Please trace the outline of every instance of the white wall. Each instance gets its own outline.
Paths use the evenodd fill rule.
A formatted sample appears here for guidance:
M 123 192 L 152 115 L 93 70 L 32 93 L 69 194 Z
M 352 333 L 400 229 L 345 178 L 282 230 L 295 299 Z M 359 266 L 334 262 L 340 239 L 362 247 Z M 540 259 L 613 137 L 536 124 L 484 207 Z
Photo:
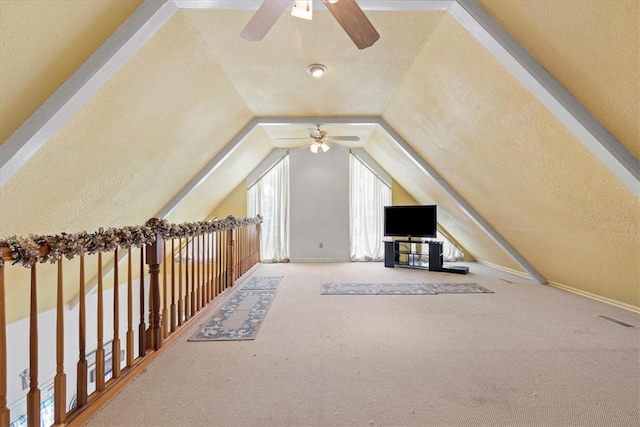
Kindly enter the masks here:
M 290 161 L 290 258 L 292 262 L 349 262 L 349 150 L 335 146 L 325 153 L 312 154 L 308 149 L 291 150 Z

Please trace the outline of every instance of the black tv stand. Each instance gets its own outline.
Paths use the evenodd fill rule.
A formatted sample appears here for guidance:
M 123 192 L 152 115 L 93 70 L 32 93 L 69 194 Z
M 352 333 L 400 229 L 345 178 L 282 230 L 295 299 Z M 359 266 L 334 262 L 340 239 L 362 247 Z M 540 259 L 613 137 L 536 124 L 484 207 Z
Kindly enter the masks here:
M 461 274 L 467 274 L 470 268 L 464 266 L 443 266 L 443 242 L 434 240 L 426 241 L 420 241 L 409 239 L 405 240 L 385 241 L 385 267 L 395 268 L 396 267 L 404 267 L 422 269 L 430 271 L 445 272 Z

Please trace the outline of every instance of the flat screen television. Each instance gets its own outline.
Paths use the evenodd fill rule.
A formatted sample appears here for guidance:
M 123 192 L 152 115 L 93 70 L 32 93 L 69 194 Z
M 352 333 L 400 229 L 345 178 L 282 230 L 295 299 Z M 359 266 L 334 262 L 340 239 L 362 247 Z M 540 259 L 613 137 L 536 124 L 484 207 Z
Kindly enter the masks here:
M 437 226 L 437 210 L 436 205 L 416 205 L 412 206 L 384 206 L 384 236 L 402 236 L 410 238 L 417 237 L 436 238 Z

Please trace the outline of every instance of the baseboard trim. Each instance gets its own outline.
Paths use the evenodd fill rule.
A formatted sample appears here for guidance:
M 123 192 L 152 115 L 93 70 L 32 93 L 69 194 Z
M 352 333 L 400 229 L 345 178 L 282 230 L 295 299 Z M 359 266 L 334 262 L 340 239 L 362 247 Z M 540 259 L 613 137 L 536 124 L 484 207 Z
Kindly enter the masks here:
M 551 281 L 547 281 L 547 285 L 560 289 L 601 302 L 636 313 L 640 313 L 640 307 L 633 306 L 633 305 L 621 302 L 586 291 L 582 290 L 560 283 Z M 522 272 L 505 267 L 485 261 L 476 259 L 476 262 L 483 265 L 523 277 L 531 278 L 531 277 Z
M 550 281 L 547 283 L 551 286 L 571 292 L 582 296 L 612 305 L 619 308 L 625 309 L 632 312 L 636 313 L 640 313 L 640 307 L 638 307 L 598 295 L 566 285 L 559 283 Z
M 522 277 L 529 279 L 534 280 L 531 276 L 522 271 L 516 270 L 509 268 L 496 264 L 484 260 L 478 259 L 476 257 L 476 262 L 480 264 L 506 272 Z
M 330 258 L 292 258 L 291 257 L 290 262 L 295 263 L 341 263 L 350 262 L 350 260 L 348 259 Z

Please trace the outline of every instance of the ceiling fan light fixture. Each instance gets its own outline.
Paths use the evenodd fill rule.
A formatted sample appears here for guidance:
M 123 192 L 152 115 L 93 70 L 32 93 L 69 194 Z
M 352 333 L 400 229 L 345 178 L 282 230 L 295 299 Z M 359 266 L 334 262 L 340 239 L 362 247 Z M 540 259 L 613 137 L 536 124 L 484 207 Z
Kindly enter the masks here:
M 321 148 L 323 152 L 327 152 L 330 148 L 331 147 L 327 144 L 326 143 L 322 143 L 321 145 L 320 143 L 320 148 Z
M 309 72 L 313 77 L 318 78 L 322 76 L 327 70 L 326 66 L 322 64 L 312 64 L 307 67 L 307 72 Z
M 318 152 L 318 144 L 314 142 L 310 146 L 310 151 L 315 154 Z
M 312 10 L 313 0 L 294 0 L 291 13 L 292 16 L 308 20 L 312 20 Z

